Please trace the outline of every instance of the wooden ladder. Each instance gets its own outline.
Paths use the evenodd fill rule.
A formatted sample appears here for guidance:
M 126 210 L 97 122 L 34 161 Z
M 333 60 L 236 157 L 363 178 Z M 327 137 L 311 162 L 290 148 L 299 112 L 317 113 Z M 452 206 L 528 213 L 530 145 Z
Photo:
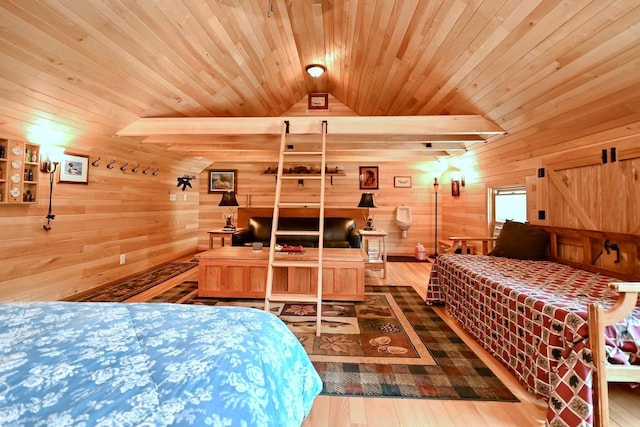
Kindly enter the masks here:
M 285 302 L 316 303 L 316 335 L 320 337 L 321 329 L 323 255 L 325 194 L 326 148 L 327 121 L 322 121 L 322 134 L 321 151 L 288 151 L 286 143 L 286 136 L 289 132 L 289 122 L 285 121 L 282 128 L 274 207 L 273 212 L 265 300 L 265 311 L 270 311 L 270 302 Z M 274 267 L 301 267 L 317 269 L 317 287 L 315 295 L 311 294 L 273 293 L 273 287 Z M 276 260 L 276 252 L 277 236 L 318 236 L 317 260 L 297 260 L 295 254 L 279 256 Z M 318 230 L 278 230 L 280 208 L 319 208 L 319 214 Z M 319 200 L 310 202 L 306 201 L 291 203 L 282 203 L 281 199 L 283 182 L 290 180 L 298 180 L 300 179 L 317 181 L 320 185 L 319 194 Z M 321 158 L 320 174 L 303 175 L 283 174 L 285 165 L 300 161 L 300 159 Z

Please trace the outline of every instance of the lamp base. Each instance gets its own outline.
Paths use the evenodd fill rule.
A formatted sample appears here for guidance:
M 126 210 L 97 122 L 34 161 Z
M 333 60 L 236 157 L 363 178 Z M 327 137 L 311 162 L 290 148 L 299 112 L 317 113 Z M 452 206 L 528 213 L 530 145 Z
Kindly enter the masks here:
M 236 229 L 236 227 L 232 225 L 226 225 L 221 229 L 224 231 L 235 231 Z
M 363 229 L 363 230 L 368 231 L 374 231 L 376 230 L 375 226 L 371 225 L 366 225 Z

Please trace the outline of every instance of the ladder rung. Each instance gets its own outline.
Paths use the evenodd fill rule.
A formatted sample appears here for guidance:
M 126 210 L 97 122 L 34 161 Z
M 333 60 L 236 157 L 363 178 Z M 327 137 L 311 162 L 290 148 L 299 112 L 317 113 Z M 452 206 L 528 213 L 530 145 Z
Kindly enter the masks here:
M 277 267 L 301 267 L 314 268 L 318 268 L 319 264 L 317 261 L 286 260 L 286 261 L 282 260 L 272 261 L 272 266 Z
M 320 232 L 317 230 L 276 230 L 276 235 L 285 236 L 319 236 Z
M 279 207 L 294 208 L 318 208 L 322 205 L 319 203 L 312 203 L 300 202 L 296 203 L 292 202 L 289 202 L 285 203 L 279 203 L 278 205 Z
M 321 155 L 324 153 L 321 151 L 284 151 L 283 154 L 286 155 Z
M 319 174 L 304 174 L 294 175 L 289 174 L 285 175 L 282 175 L 282 179 L 285 180 L 319 180 L 323 177 Z
M 318 297 L 310 294 L 272 294 L 269 298 L 270 301 L 285 302 L 301 302 L 318 303 Z

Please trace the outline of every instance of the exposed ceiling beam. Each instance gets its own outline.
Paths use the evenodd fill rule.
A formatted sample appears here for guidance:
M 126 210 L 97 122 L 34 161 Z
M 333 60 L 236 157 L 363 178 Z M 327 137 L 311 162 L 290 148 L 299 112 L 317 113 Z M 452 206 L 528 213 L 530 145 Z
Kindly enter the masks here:
M 497 135 L 506 133 L 499 126 L 479 115 L 446 115 L 442 116 L 366 116 L 294 117 L 193 117 L 171 118 L 140 118 L 117 133 L 121 136 L 181 135 L 245 135 L 280 134 L 284 128 L 284 122 L 289 121 L 289 134 L 320 134 L 323 120 L 328 122 L 327 134 L 336 135 Z

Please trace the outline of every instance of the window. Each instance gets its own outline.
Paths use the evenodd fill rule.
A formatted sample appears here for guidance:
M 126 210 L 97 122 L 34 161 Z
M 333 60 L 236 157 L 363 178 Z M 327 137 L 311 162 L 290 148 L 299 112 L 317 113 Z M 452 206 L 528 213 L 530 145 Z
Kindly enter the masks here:
M 494 230 L 494 234 L 497 234 L 505 221 L 510 220 L 521 222 L 527 222 L 527 212 L 526 187 L 521 186 L 515 187 L 494 188 L 491 193 L 490 208 L 490 212 L 493 212 L 489 216 L 492 220 Z

